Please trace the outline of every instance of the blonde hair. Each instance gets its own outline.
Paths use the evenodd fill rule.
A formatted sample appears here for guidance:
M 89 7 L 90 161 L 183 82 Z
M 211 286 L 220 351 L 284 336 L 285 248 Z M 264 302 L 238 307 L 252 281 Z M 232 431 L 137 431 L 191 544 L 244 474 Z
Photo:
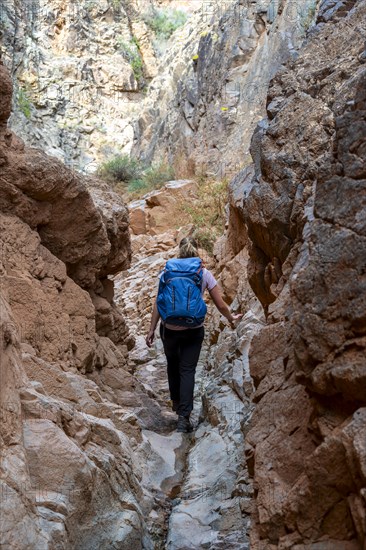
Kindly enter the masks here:
M 198 249 L 198 245 L 196 240 L 192 237 L 185 237 L 180 241 L 179 246 L 179 253 L 178 257 L 181 258 L 199 257 Z

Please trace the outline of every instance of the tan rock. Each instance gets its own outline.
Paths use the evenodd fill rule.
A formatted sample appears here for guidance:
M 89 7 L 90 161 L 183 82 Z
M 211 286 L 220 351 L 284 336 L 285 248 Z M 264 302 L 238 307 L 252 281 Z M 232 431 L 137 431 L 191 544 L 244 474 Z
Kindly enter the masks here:
M 147 234 L 146 206 L 145 200 L 138 200 L 140 201 L 135 201 L 129 204 L 130 220 L 130 229 L 134 235 Z
M 139 465 L 133 466 L 132 451 L 142 442 L 141 425 L 148 426 L 161 416 L 160 407 L 148 396 L 142 383 L 132 376 L 126 368 L 127 347 L 133 344 L 122 315 L 114 303 L 113 281 L 106 279 L 107 275 L 128 267 L 130 258 L 127 208 L 102 183 L 73 173 L 56 160 L 38 151 L 28 149 L 2 126 L 0 132 L 0 154 L 3 159 L 4 179 L 1 184 L 0 241 L 0 345 L 1 487 L 2 493 L 0 546 L 18 549 L 24 547 L 41 549 L 122 545 L 142 549 L 142 539 L 148 536 L 144 515 L 139 503 L 142 499 Z M 3 94 L 0 98 L 6 117 L 10 97 Z M 143 504 L 149 512 L 154 504 L 152 498 L 146 497 Z M 93 200 L 85 185 L 86 179 L 93 188 Z M 10 86 L 3 86 L 2 92 L 10 91 Z M 133 413 L 140 410 L 139 421 Z
M 178 180 L 166 183 L 163 188 L 149 193 L 142 199 L 129 204 L 131 223 L 131 230 L 133 234 L 138 235 L 142 234 L 157 235 L 170 231 L 186 222 L 182 205 L 188 203 L 196 198 L 197 185 L 194 181 L 188 180 Z

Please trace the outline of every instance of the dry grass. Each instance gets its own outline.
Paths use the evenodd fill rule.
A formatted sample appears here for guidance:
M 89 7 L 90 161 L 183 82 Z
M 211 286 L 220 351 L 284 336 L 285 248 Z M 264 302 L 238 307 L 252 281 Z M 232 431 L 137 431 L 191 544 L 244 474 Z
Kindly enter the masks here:
M 195 229 L 193 235 L 196 239 L 200 247 L 206 249 L 211 255 L 215 243 L 218 237 L 222 236 L 225 226 L 226 217 L 225 210 L 225 206 L 227 202 L 228 184 L 227 180 L 215 180 L 201 177 L 198 182 L 198 186 L 197 199 L 190 203 L 182 203 L 182 210 L 184 214 L 185 224 L 193 224 Z

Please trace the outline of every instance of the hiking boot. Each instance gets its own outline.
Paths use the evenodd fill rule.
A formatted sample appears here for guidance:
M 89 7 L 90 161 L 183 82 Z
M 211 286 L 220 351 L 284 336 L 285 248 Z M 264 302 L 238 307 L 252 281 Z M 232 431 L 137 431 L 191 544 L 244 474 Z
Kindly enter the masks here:
M 174 401 L 173 399 L 172 404 L 172 409 L 175 413 L 176 412 L 179 406 L 179 401 Z
M 177 432 L 179 432 L 188 433 L 193 431 L 193 426 L 190 421 L 189 417 L 185 417 L 180 415 L 178 417 L 177 428 Z

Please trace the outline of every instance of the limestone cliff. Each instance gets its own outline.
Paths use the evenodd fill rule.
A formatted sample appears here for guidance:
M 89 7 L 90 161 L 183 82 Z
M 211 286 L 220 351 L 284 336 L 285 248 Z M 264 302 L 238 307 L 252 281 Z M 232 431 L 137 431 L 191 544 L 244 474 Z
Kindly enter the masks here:
M 10 126 L 28 145 L 40 147 L 49 154 L 62 160 L 73 169 L 93 174 L 100 162 L 111 156 L 131 149 L 134 135 L 132 119 L 145 95 L 148 82 L 156 75 L 159 61 L 159 52 L 154 45 L 156 38 L 147 17 L 153 8 L 169 10 L 172 6 L 189 14 L 196 5 L 196 0 L 176 1 L 172 3 L 163 0 L 156 2 L 149 0 L 83 0 L 76 2 L 72 0 L 32 0 L 25 2 L 18 0 L 5 0 L 0 7 L 0 36 L 3 59 L 14 80 L 13 114 L 10 120 Z

